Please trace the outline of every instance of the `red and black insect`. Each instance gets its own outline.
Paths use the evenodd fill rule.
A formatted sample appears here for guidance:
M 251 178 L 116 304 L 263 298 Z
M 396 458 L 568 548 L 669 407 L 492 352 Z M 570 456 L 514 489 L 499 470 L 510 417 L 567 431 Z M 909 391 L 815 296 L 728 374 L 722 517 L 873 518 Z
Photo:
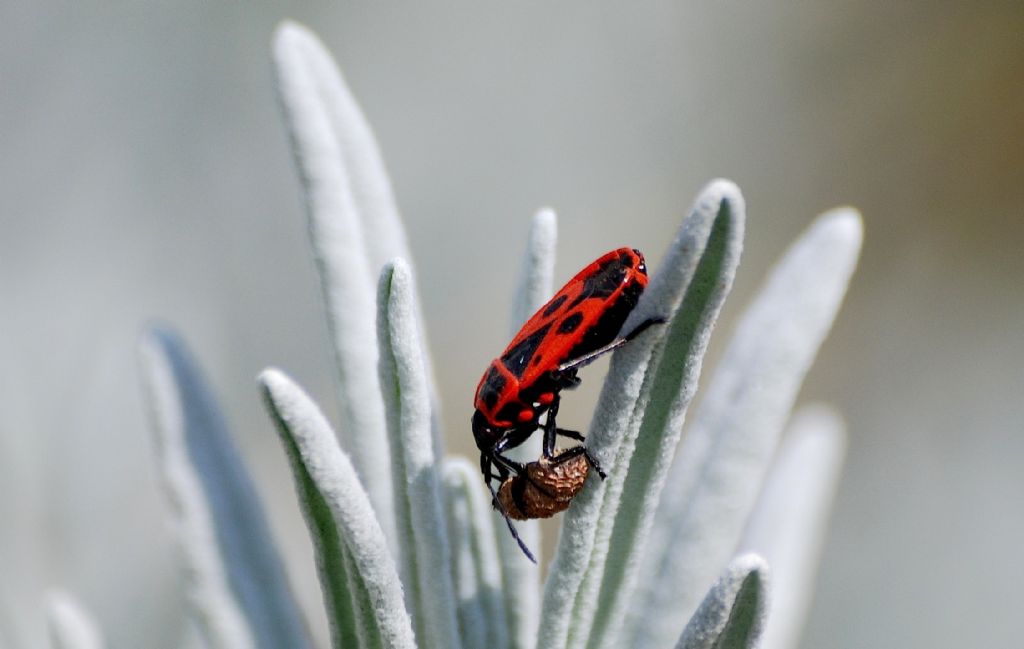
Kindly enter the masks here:
M 554 461 L 556 437 L 561 436 L 583 442 L 581 433 L 556 427 L 561 390 L 574 388 L 581 383 L 577 375 L 579 369 L 628 342 L 650 326 L 664 321 L 656 318 L 645 321 L 624 336 L 618 335 L 624 322 L 637 303 L 648 281 L 644 258 L 640 251 L 626 247 L 609 252 L 585 267 L 529 319 L 501 355 L 491 363 L 481 379 L 476 390 L 472 423 L 475 440 L 481 454 L 481 469 L 493 497 L 492 479 L 503 483 L 511 474 L 520 475 L 525 467 L 505 455 L 506 451 L 521 444 L 537 430 L 543 428 L 543 459 Z M 584 445 L 565 450 L 556 457 L 559 463 L 582 455 L 603 479 L 606 475 Z M 516 532 L 496 496 L 493 501 L 505 517 L 510 530 L 527 556 L 536 561 Z M 542 425 L 539 418 L 546 413 L 545 421 Z

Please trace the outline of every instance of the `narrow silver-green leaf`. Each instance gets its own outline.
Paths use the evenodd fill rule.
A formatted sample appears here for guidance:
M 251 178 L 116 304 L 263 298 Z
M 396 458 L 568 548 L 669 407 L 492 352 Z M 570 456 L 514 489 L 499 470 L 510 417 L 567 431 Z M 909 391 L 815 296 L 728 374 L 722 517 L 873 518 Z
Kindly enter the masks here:
M 679 635 L 678 614 L 688 615 L 736 546 L 777 446 L 777 441 L 804 377 L 839 308 L 859 252 L 862 231 L 858 214 L 845 208 L 823 215 L 787 252 L 741 320 L 704 395 L 675 461 L 656 519 L 656 527 L 647 552 L 648 561 L 639 567 L 639 582 L 647 586 L 636 598 L 640 604 L 629 625 L 635 632 L 632 642 L 637 646 L 665 646 Z
M 403 260 L 399 259 L 385 266 L 381 276 L 378 295 L 378 339 L 380 343 L 380 383 L 383 393 L 394 475 L 393 493 L 401 556 L 400 572 L 407 587 L 407 598 L 421 646 L 427 649 L 456 649 L 460 646 L 453 584 L 449 568 L 452 557 L 447 534 L 439 471 L 439 460 L 435 458 L 431 435 L 429 390 L 415 313 L 412 272 Z
M 276 41 L 280 43 L 290 43 L 294 53 L 299 56 L 315 80 L 324 111 L 331 124 L 342 157 L 341 165 L 348 178 L 352 198 L 362 230 L 371 278 L 375 277 L 384 264 L 395 258 L 411 259 L 404 228 L 378 144 L 370 126 L 331 54 L 317 36 L 305 26 L 286 20 L 278 27 Z M 435 455 L 440 457 L 443 453 L 438 422 L 438 398 L 428 351 L 424 346 L 424 361 L 431 391 Z M 422 311 L 417 301 L 416 309 L 418 325 L 423 329 Z
M 394 561 L 388 551 L 387 544 L 368 497 L 357 477 L 350 459 L 341 449 L 326 419 L 306 393 L 280 371 L 269 369 L 259 375 L 264 396 L 291 464 L 299 497 L 318 551 L 318 565 L 328 618 L 331 624 L 333 646 L 341 648 L 346 641 L 341 629 L 352 625 L 345 611 L 344 591 L 351 590 L 357 608 L 354 617 L 361 625 L 358 631 L 360 645 L 367 648 L 412 649 L 416 646 L 410 618 L 405 607 L 402 587 Z M 341 571 L 347 572 L 348 589 L 342 585 Z M 342 543 L 347 553 L 336 551 Z M 328 533 L 332 521 L 335 534 Z M 345 564 L 339 568 L 338 555 Z
M 318 271 L 337 368 L 342 444 L 349 454 L 394 550 L 395 539 L 386 422 L 377 371 L 378 356 L 374 315 L 376 269 L 371 264 L 366 235 L 339 131 L 339 120 L 331 108 L 346 102 L 339 74 L 313 33 L 293 23 L 284 23 L 275 34 L 274 49 L 278 91 L 291 137 L 293 151 L 302 182 L 307 208 L 309 233 Z
M 471 647 L 487 647 L 487 620 L 483 610 L 481 598 L 481 587 L 477 572 L 477 564 L 473 548 L 474 543 L 464 476 L 457 472 L 451 472 L 446 465 L 444 473 L 445 498 L 448 530 L 453 552 L 451 568 L 457 601 L 457 615 L 459 632 L 463 645 Z
M 614 478 L 606 497 L 606 509 L 612 516 L 600 519 L 592 566 L 596 569 L 586 576 L 576 610 L 592 621 L 589 629 L 581 627 L 587 638 L 586 647 L 611 649 L 619 645 L 618 634 L 631 603 L 636 584 L 636 568 L 643 556 L 647 538 L 666 477 L 680 439 L 687 410 L 696 391 L 704 355 L 715 323 L 732 286 L 741 255 L 745 222 L 744 203 L 738 191 L 728 192 L 723 189 L 722 197 L 695 270 L 686 287 L 682 302 L 669 324 L 665 339 L 655 348 L 648 377 L 649 388 L 642 393 L 637 412 L 642 412 L 641 421 L 631 421 L 620 447 L 619 457 L 628 458 L 628 469 Z M 618 476 L 623 476 L 617 503 L 611 500 L 619 484 Z M 587 589 L 589 584 L 598 585 L 598 591 Z
M 409 251 L 406 236 L 380 149 L 369 123 L 348 86 L 340 69 L 325 46 L 312 30 L 294 21 L 284 21 L 278 27 L 275 41 L 294 48 L 317 83 L 324 112 L 329 120 L 341 155 L 341 163 L 349 179 L 353 200 L 357 208 L 365 237 L 371 269 L 379 268 L 395 257 L 409 258 Z
M 532 218 L 513 300 L 511 315 L 511 332 L 514 336 L 531 315 L 552 297 L 557 238 L 557 220 L 555 212 L 549 208 L 541 208 Z
M 292 469 L 297 494 L 313 545 L 316 564 L 332 640 L 332 647 L 367 647 L 375 645 L 368 640 L 376 634 L 376 623 L 371 615 L 367 614 L 360 581 L 349 550 L 341 538 L 331 508 L 308 470 L 301 460 L 301 455 L 292 438 L 285 433 L 281 438 L 287 452 Z M 269 412 L 279 430 L 285 427 L 267 393 L 265 395 Z
M 616 637 L 635 586 L 635 572 L 666 475 L 680 437 L 687 408 L 695 392 L 703 358 L 715 321 L 732 285 L 741 252 L 744 228 L 744 205 L 738 190 L 730 184 L 718 183 L 709 187 L 699 204 L 707 207 L 693 211 L 702 217 L 692 219 L 689 254 L 666 262 L 655 276 L 653 291 L 664 290 L 660 312 L 673 313 L 664 335 L 655 345 L 633 415 L 620 438 L 615 470 L 609 476 L 589 567 L 577 597 L 569 647 L 614 647 L 618 641 Z M 678 272 L 680 261 L 687 274 L 673 281 L 684 290 L 681 304 L 672 291 L 665 291 L 667 273 Z
M 156 436 L 165 487 L 169 497 L 186 562 L 189 597 L 200 625 L 211 647 L 306 647 L 309 641 L 303 621 L 292 594 L 254 486 L 232 442 L 226 422 L 201 373 L 177 335 L 166 329 L 152 328 L 139 345 L 145 392 Z
M 756 554 L 745 554 L 734 559 L 712 587 L 685 628 L 675 649 L 753 649 L 760 646 L 760 641 L 768 614 L 768 564 Z M 774 584 L 774 571 L 771 582 Z
M 540 566 L 527 560 L 512 535 L 503 531 L 498 535 L 504 581 L 506 615 L 508 622 L 512 649 L 534 649 L 540 616 Z M 537 211 L 532 220 L 511 312 L 511 330 L 513 337 L 530 316 L 551 297 L 556 253 L 557 227 L 556 215 L 550 208 Z M 525 544 L 539 557 L 541 538 L 539 520 L 515 522 L 518 533 Z M 535 435 L 519 447 L 508 454 L 517 461 L 530 462 L 541 456 L 541 435 Z M 499 529 L 506 525 L 496 510 L 492 515 Z
M 47 594 L 46 608 L 47 618 L 53 649 L 101 649 L 105 644 L 99 627 L 92 618 L 73 596 L 63 591 L 52 591 Z
M 508 645 L 508 631 L 505 613 L 502 579 L 494 524 L 489 499 L 476 466 L 464 458 L 454 457 L 445 460 L 443 469 L 449 529 L 453 552 L 452 570 L 458 602 L 460 635 L 464 647 L 486 647 L 490 649 L 506 649 Z
M 587 641 L 600 589 L 611 539 L 637 437 L 655 382 L 656 359 L 671 338 L 673 358 L 667 362 L 680 364 L 688 376 L 699 369 L 707 334 L 722 291 L 704 281 L 714 276 L 728 287 L 731 261 L 742 235 L 743 201 L 738 189 L 729 181 L 715 181 L 702 190 L 689 216 L 685 219 L 662 264 L 621 331 L 627 332 L 647 319 L 657 317 L 674 319 L 688 292 L 692 295 L 694 314 L 684 314 L 666 326 L 655 326 L 615 353 L 600 398 L 587 443 L 609 474 L 603 483 L 595 473 L 568 510 L 546 587 L 538 646 L 553 649 L 582 645 Z M 645 477 L 654 492 L 658 487 L 650 474 Z M 632 532 L 641 533 L 638 525 Z
M 825 536 L 829 511 L 838 484 L 845 447 L 844 425 L 838 415 L 828 407 L 819 405 L 800 408 L 789 426 L 767 476 L 758 501 L 748 521 L 740 547 L 742 552 L 757 552 L 772 565 L 772 613 L 766 624 L 761 649 L 789 649 L 797 646 L 811 602 L 814 580 Z

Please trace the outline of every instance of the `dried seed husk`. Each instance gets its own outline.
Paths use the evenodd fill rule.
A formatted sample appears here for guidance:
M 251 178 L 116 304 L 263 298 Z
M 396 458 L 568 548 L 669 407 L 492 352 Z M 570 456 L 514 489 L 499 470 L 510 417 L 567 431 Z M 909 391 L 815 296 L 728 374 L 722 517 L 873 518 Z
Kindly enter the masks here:
M 571 501 L 583 487 L 589 468 L 586 458 L 582 454 L 563 460 L 559 454 L 550 459 L 543 459 L 527 464 L 523 473 L 505 480 L 498 491 L 498 499 L 506 514 L 514 520 L 523 520 L 550 517 L 567 509 Z

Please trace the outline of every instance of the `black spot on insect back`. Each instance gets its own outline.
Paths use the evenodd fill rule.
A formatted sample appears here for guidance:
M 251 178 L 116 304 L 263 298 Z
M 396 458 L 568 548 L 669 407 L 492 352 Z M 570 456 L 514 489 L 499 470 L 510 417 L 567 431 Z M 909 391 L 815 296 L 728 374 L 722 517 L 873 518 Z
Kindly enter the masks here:
M 558 328 L 558 333 L 563 334 L 568 334 L 577 330 L 583 321 L 584 317 L 581 312 L 575 312 L 562 321 Z
M 590 327 L 580 342 L 575 345 L 569 352 L 568 357 L 572 358 L 584 355 L 612 341 L 630 313 L 637 303 L 644 287 L 638 283 L 627 285 L 614 302 L 607 306 L 596 323 Z
M 501 359 L 504 364 L 512 374 L 518 378 L 521 378 L 529 362 L 551 327 L 550 323 L 545 325 L 521 341 L 514 347 L 506 352 Z
M 557 312 L 560 307 L 567 301 L 568 297 L 567 295 L 561 295 L 550 303 L 544 310 L 542 315 L 545 317 L 548 317 Z
M 497 368 L 492 366 L 489 370 L 482 384 L 480 398 L 488 409 L 493 409 L 497 404 L 501 393 L 504 389 L 507 381 Z

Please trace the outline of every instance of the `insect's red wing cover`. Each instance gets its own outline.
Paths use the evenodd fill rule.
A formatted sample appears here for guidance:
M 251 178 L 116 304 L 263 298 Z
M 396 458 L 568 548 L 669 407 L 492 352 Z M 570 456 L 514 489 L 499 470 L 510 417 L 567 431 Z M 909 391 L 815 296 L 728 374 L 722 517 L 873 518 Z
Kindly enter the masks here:
M 628 247 L 608 252 L 584 268 L 528 320 L 500 357 L 501 361 L 518 380 L 520 386 L 531 386 L 538 378 L 566 361 L 594 350 L 612 341 L 647 283 L 646 266 L 640 252 Z

